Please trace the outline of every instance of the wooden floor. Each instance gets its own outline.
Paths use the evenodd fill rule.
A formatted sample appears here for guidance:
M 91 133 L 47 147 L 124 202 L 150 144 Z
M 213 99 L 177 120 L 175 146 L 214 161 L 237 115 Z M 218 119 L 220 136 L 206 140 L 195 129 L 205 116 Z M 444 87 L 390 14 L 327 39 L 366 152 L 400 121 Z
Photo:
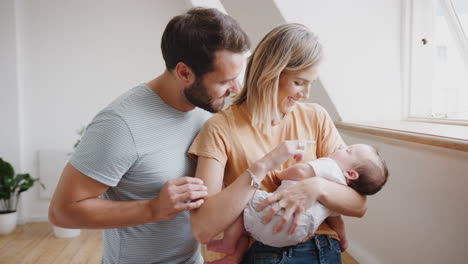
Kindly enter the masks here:
M 56 238 L 53 233 L 51 225 L 47 223 L 30 223 L 23 225 L 19 225 L 12 234 L 0 236 L 0 263 L 5 264 L 21 264 L 25 263 L 38 264 L 90 263 L 100 263 L 102 251 L 101 238 L 101 230 L 81 230 L 80 236 L 73 238 Z M 343 264 L 360 264 L 350 257 L 346 252 L 343 255 Z
M 53 233 L 51 224 L 45 223 L 30 223 L 23 225 L 19 225 L 12 234 L 4 236 L 0 236 L 0 263 L 9 264 L 20 264 L 24 263 L 39 264 L 54 264 L 77 263 L 100 263 L 102 254 L 101 234 L 101 230 L 81 230 L 80 236 L 73 238 L 56 238 Z

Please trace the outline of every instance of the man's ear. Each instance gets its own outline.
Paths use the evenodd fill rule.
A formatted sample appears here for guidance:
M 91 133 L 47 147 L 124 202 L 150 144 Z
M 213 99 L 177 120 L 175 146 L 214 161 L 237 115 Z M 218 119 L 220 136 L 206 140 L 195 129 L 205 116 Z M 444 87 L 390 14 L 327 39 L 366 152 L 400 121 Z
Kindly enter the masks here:
M 356 170 L 352 169 L 353 170 L 348 170 L 344 173 L 346 178 L 350 180 L 357 180 L 359 178 L 359 174 Z
M 184 87 L 189 86 L 193 84 L 195 80 L 195 75 L 189 66 L 182 62 L 179 62 L 175 67 L 174 71 L 176 76 L 179 81 L 183 83 Z

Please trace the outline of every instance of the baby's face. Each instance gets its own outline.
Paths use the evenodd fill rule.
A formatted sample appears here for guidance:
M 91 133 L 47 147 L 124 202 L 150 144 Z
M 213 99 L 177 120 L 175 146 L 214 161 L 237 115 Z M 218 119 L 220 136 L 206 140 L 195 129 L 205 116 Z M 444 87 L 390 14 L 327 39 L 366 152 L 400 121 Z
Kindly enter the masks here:
M 340 145 L 329 157 L 335 161 L 343 171 L 350 170 L 355 168 L 358 163 L 359 165 L 361 161 L 365 160 L 366 156 L 368 158 L 373 154 L 372 149 L 369 145 L 361 144 L 349 145 L 351 146 Z

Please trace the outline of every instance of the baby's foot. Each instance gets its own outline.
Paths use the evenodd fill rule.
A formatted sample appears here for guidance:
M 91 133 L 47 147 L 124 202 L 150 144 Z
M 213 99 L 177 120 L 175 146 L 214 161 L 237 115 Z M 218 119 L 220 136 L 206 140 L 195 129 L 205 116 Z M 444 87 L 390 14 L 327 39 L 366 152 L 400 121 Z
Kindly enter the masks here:
M 222 240 L 212 240 L 206 245 L 208 250 L 211 251 L 222 253 L 229 255 L 235 252 L 235 247 L 227 245 L 223 242 L 225 241 L 221 239 Z

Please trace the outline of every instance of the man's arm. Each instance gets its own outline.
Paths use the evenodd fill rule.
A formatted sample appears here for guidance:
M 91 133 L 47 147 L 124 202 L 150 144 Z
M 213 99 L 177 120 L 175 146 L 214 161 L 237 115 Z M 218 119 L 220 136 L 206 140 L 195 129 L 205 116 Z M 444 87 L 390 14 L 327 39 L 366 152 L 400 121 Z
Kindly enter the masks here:
M 67 228 L 94 228 L 105 229 L 126 227 L 167 220 L 174 218 L 180 212 L 197 208 L 204 202 L 203 198 L 207 195 L 206 187 L 200 179 L 188 177 L 177 178 L 167 182 L 162 189 L 158 197 L 150 200 L 126 201 L 112 201 L 99 198 L 109 187 L 87 176 L 68 163 L 65 168 L 56 189 L 49 208 L 49 221 L 54 225 Z M 192 200 L 192 202 L 184 203 L 188 200 Z

